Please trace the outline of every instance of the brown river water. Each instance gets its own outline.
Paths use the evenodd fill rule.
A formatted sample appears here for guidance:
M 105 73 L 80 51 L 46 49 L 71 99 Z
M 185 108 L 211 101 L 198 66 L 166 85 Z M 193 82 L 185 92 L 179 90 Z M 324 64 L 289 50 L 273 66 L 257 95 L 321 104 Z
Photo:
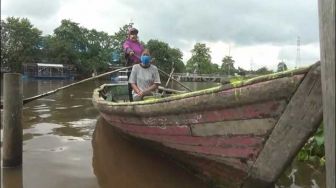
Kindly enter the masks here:
M 108 81 L 91 81 L 60 91 L 55 94 L 36 100 L 23 106 L 23 163 L 21 168 L 2 168 L 1 187 L 8 188 L 97 188 L 186 188 L 210 187 L 193 175 L 173 162 L 169 160 L 162 154 L 134 143 L 118 134 L 100 117 L 98 112 L 93 106 L 91 101 L 92 91 L 101 84 Z M 325 187 L 325 174 L 324 169 L 311 164 L 294 161 L 274 186 L 280 188 L 288 187 L 293 188 L 321 188 Z M 24 97 L 30 97 L 71 83 L 70 81 L 50 80 L 24 80 Z M 209 87 L 214 84 L 204 83 L 184 83 L 193 89 Z

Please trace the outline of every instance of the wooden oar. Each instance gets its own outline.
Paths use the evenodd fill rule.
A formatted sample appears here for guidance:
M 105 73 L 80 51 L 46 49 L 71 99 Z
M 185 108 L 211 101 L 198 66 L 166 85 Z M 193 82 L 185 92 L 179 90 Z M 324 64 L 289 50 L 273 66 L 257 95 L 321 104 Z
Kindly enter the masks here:
M 165 85 L 165 88 L 167 88 L 170 80 L 175 69 L 175 67 L 172 67 L 171 74 L 170 72 L 169 77 Z M 166 94 L 165 93 L 164 89 L 161 94 L 162 95 Z
M 192 90 L 177 80 L 172 77 L 171 78 L 172 80 L 176 82 L 189 91 L 193 91 Z M 169 74 L 165 72 L 160 69 L 157 69 L 166 76 L 170 77 L 170 75 Z
M 168 79 L 166 83 L 165 87 L 168 87 L 169 82 L 175 69 L 175 67 L 173 67 Z
M 42 94 L 27 98 L 23 99 L 23 104 L 25 104 L 34 100 L 50 95 L 55 93 L 59 91 L 76 85 L 92 80 L 108 75 L 119 71 L 131 68 L 133 66 L 127 66 L 129 67 L 125 67 L 108 72 L 92 77 L 76 82 L 62 87 L 56 89 Z M 3 107 L 3 105 L 1 101 L 1 110 Z

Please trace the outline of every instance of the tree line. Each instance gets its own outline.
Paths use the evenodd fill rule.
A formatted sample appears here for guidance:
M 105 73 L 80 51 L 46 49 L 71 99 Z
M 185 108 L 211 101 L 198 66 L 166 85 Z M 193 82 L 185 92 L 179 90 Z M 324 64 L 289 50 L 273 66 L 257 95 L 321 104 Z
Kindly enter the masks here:
M 22 65 L 25 63 L 41 63 L 70 64 L 75 66 L 78 74 L 82 76 L 89 76 L 93 72 L 106 72 L 108 68 L 114 65 L 123 65 L 125 61 L 122 51 L 122 43 L 126 40 L 128 28 L 133 26 L 133 23 L 129 23 L 119 28 L 118 32 L 111 35 L 103 31 L 98 31 L 95 29 L 88 29 L 79 25 L 79 24 L 67 19 L 62 20 L 60 26 L 54 29 L 52 34 L 43 36 L 42 31 L 32 25 L 30 21 L 26 18 L 7 17 L 5 21 L 1 19 L 1 66 L 10 68 L 12 72 L 22 72 Z M 183 62 L 183 54 L 180 49 L 170 47 L 168 43 L 155 39 L 151 39 L 146 43 L 142 41 L 140 42 L 151 51 L 151 55 L 156 59 L 155 64 L 164 71 L 170 72 L 174 66 L 176 73 L 188 72 L 193 73 L 206 74 L 213 73 L 226 75 L 243 74 L 250 72 L 239 67 L 236 69 L 234 66 L 234 61 L 231 56 L 224 56 L 221 66 L 211 62 L 210 49 L 204 44 L 200 43 L 196 43 L 191 51 L 192 55 L 185 65 Z M 267 73 L 272 72 L 265 67 L 254 72 Z

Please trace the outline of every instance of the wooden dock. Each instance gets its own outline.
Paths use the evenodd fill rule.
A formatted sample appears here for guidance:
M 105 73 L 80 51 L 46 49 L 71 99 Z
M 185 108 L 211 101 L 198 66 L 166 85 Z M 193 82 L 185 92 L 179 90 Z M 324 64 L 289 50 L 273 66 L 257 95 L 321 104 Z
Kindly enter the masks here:
M 220 82 L 222 78 L 227 78 L 229 77 L 217 74 L 202 74 L 184 73 L 175 73 L 171 76 L 175 79 L 179 81 L 186 82 Z

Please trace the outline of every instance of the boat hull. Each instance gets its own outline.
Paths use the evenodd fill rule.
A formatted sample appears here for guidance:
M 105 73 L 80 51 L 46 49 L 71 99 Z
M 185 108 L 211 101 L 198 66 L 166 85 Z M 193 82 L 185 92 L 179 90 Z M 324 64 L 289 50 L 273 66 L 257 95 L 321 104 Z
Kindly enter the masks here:
M 179 95 L 161 99 L 128 103 L 112 103 L 99 98 L 99 89 L 94 93 L 93 102 L 105 120 L 122 133 L 149 144 L 153 147 L 166 153 L 174 159 L 181 162 L 206 179 L 230 187 L 253 187 L 257 183 L 265 186 L 275 181 L 279 171 L 273 172 L 272 179 L 258 177 L 258 170 L 252 177 L 254 166 L 268 141 L 275 127 L 287 126 L 288 122 L 284 122 L 282 126 L 278 124 L 285 112 L 286 114 L 288 104 L 292 102 L 291 99 L 307 76 L 308 69 L 296 72 L 282 77 L 230 87 L 225 85 L 207 90 Z M 304 135 L 309 135 L 317 126 L 318 122 L 322 115 L 317 112 L 315 121 L 311 123 L 313 128 Z M 317 102 L 317 111 L 322 106 L 319 102 L 320 96 L 317 92 Z M 283 163 L 287 162 L 293 156 L 293 152 L 291 156 L 287 156 Z M 308 86 L 300 90 L 309 90 Z M 301 141 L 298 145 L 302 145 L 305 141 Z M 249 180 L 249 184 L 245 184 L 245 180 Z M 318 73 L 316 73 L 314 78 L 318 78 Z M 300 148 L 295 148 L 295 153 Z

